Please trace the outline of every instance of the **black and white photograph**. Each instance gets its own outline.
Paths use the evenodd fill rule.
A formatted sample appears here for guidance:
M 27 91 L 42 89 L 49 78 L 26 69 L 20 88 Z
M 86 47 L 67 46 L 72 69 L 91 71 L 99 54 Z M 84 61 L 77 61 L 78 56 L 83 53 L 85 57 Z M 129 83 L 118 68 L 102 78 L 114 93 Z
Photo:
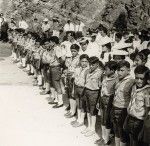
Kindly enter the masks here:
M 0 0 L 0 146 L 150 146 L 150 0 Z

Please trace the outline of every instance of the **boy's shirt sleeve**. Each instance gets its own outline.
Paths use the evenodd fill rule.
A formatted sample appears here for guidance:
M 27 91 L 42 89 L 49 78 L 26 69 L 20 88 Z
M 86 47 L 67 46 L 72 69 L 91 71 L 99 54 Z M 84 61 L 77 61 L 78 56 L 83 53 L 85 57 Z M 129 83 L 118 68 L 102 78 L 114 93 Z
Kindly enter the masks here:
M 146 107 L 150 107 L 150 88 L 145 95 L 145 103 Z
M 103 72 L 105 71 L 101 70 L 100 69 L 99 76 L 99 88 L 103 87 L 102 86 L 102 84 Z
M 136 80 L 133 79 L 129 80 L 126 84 L 124 88 L 124 97 L 131 97 L 132 88 L 135 82 L 135 81 Z

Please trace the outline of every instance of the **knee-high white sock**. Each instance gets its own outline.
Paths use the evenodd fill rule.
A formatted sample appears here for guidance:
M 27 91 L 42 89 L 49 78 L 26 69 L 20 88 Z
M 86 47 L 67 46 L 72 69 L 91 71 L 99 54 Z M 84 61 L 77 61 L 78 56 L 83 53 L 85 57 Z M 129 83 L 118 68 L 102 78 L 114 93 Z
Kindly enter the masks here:
M 30 66 L 32 75 L 34 72 L 34 68 L 31 64 Z
M 55 92 L 54 94 L 55 90 L 54 88 L 50 88 L 51 93 L 50 96 L 52 99 L 55 99 Z
M 38 85 L 41 86 L 42 84 L 42 75 L 38 75 L 37 81 L 38 79 Z
M 106 144 L 109 140 L 110 134 L 111 129 L 105 129 L 106 134 L 105 137 L 105 142 Z
M 72 110 L 73 114 L 72 112 L 73 116 L 76 112 L 76 106 L 77 108 L 76 100 L 73 99 L 72 102 Z
M 60 83 L 62 92 L 62 94 L 65 94 L 66 90 L 65 92 L 65 86 L 62 81 L 61 79 Z
M 77 120 L 80 124 L 81 120 L 81 110 L 79 109 L 77 109 Z
M 46 89 L 45 89 L 47 92 L 50 91 L 50 85 L 47 81 L 45 84 Z
M 70 107 L 70 112 L 73 113 L 73 99 L 69 99 Z
M 102 137 L 104 141 L 106 139 L 105 136 L 106 135 L 105 130 L 105 126 L 101 125 L 102 133 Z
M 17 60 L 17 55 L 18 54 L 14 53 L 14 59 Z
M 96 121 L 96 116 L 91 116 L 91 130 L 94 131 L 95 131 Z
M 83 123 L 84 123 L 85 115 L 85 113 L 83 112 L 81 112 L 80 122 Z
M 15 54 L 12 50 L 12 56 L 10 56 L 14 59 L 15 58 Z
M 26 65 L 26 59 L 24 58 L 22 58 L 22 66 L 25 67 Z
M 62 94 L 58 94 L 58 105 L 62 105 L 63 103 L 63 99 Z
M 115 146 L 120 146 L 120 138 L 116 137 L 115 138 Z
M 91 129 L 91 116 L 88 112 L 87 114 L 88 125 L 88 129 Z
M 30 65 L 28 63 L 26 68 L 29 72 L 30 70 Z
M 58 102 L 58 94 L 55 90 L 54 92 L 54 96 L 55 98 L 54 102 Z

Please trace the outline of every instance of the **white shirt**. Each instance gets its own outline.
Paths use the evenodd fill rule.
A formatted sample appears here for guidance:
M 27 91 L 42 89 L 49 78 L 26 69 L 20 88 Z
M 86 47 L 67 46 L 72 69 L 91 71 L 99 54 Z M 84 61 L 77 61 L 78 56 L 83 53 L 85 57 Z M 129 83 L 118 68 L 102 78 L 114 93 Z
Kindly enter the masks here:
M 66 32 L 67 31 L 75 31 L 75 25 L 72 23 L 68 24 L 70 23 L 66 23 L 64 27 L 64 31 Z
M 79 25 L 75 25 L 75 32 L 83 32 L 83 27 L 84 29 L 85 25 L 82 21 Z
M 45 32 L 49 30 L 50 28 L 50 24 L 49 23 L 45 24 L 43 22 L 42 27 L 42 31 Z
M 63 55 L 64 53 L 66 57 L 71 57 L 72 56 L 70 48 L 72 44 L 76 44 L 80 47 L 79 54 L 82 54 L 81 48 L 80 44 L 76 41 L 72 42 L 68 41 L 65 41 L 60 44 L 65 46 L 65 48 L 63 48 Z
M 99 32 L 96 37 L 95 41 L 98 42 L 101 40 L 102 36 Z
M 19 21 L 19 28 L 26 29 L 28 29 L 29 25 L 28 27 L 27 21 L 26 23 L 23 19 L 22 21 Z
M 150 55 L 149 53 L 146 64 L 144 65 L 150 69 Z
M 101 52 L 99 45 L 95 42 L 89 42 L 88 47 L 87 45 L 87 50 L 84 52 L 90 57 L 95 56 L 99 58 L 100 60 Z

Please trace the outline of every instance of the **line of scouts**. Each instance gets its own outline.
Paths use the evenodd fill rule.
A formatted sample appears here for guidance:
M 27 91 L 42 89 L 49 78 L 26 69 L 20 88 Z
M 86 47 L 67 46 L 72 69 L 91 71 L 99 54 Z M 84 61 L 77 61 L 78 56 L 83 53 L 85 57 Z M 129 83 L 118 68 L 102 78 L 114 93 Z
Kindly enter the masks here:
M 50 104 L 54 105 L 53 108 L 60 108 L 65 105 L 64 98 L 67 94 L 67 102 L 69 106 L 66 108 L 67 112 L 63 115 L 67 118 L 71 118 L 76 117 L 76 120 L 71 122 L 72 126 L 77 128 L 83 126 L 87 117 L 87 124 L 86 129 L 81 132 L 83 134 L 88 137 L 96 134 L 96 120 L 99 115 L 101 118 L 101 137 L 94 143 L 98 145 L 110 145 L 112 142 L 112 137 L 114 136 L 116 146 L 124 146 L 128 145 L 133 146 L 148 146 L 150 142 L 150 75 L 148 54 L 150 54 L 150 44 L 148 41 L 146 48 L 141 49 L 142 43 L 138 44 L 139 39 L 137 34 L 135 33 L 136 38 L 131 45 L 130 38 L 131 34 L 124 34 L 124 36 L 115 32 L 111 39 L 107 34 L 108 34 L 106 27 L 100 27 L 97 34 L 92 34 L 91 36 L 75 39 L 73 32 L 68 32 L 61 43 L 58 36 L 52 36 L 43 40 L 32 32 L 25 33 L 25 31 L 21 29 L 17 29 L 9 32 L 9 38 L 13 49 L 12 54 L 16 64 L 30 75 L 34 75 L 34 85 L 38 86 L 41 90 L 40 94 L 43 95 L 50 94 L 49 103 Z

